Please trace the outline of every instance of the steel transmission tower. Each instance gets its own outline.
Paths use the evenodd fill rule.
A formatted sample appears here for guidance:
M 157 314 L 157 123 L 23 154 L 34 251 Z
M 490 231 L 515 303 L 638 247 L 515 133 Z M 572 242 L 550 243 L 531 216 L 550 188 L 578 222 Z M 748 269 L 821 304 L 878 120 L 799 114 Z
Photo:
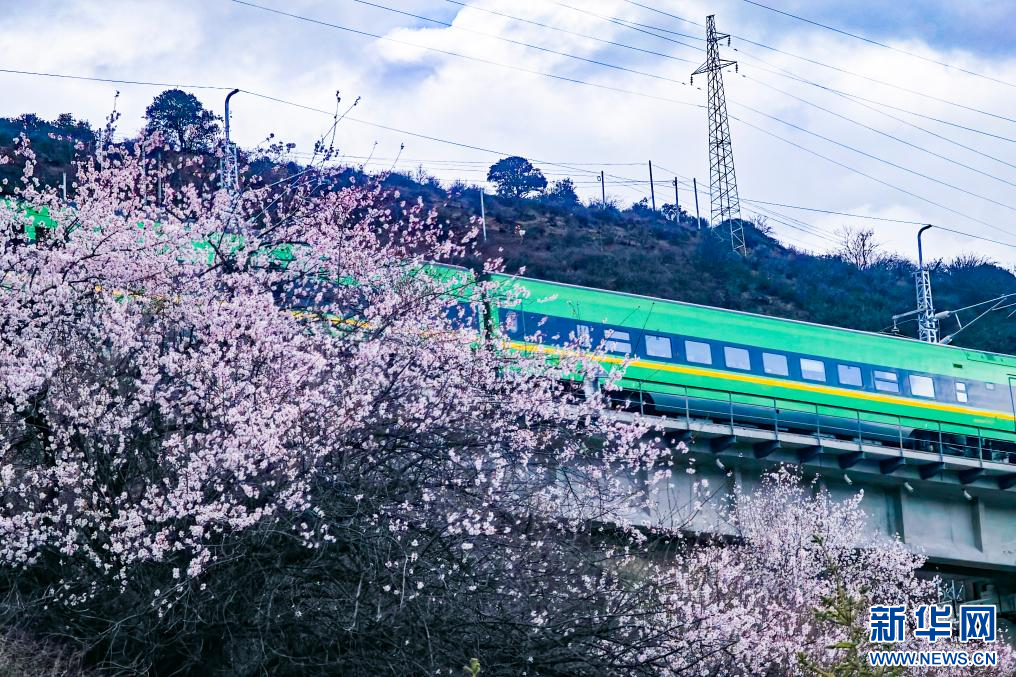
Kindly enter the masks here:
M 719 41 L 725 39 L 730 45 L 730 35 L 716 33 L 715 15 L 708 15 L 707 20 L 707 61 L 691 75 L 708 74 L 708 97 L 711 217 L 711 226 L 715 228 L 726 221 L 729 225 L 732 249 L 743 256 L 747 253 L 740 211 L 726 103 L 722 75 L 723 69 L 732 65 L 736 67 L 736 61 L 721 59 L 719 52 Z

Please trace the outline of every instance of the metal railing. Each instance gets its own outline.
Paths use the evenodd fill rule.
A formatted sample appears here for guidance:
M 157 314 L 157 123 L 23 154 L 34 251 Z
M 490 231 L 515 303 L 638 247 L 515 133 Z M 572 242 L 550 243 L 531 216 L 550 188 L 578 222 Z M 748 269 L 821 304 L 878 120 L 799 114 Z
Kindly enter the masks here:
M 772 397 L 739 394 L 699 387 L 683 387 L 683 394 L 628 390 L 610 394 L 612 399 L 644 414 L 684 419 L 689 428 L 693 422 L 705 422 L 727 426 L 733 436 L 736 429 L 747 427 L 773 431 L 778 442 L 781 433 L 809 436 L 820 447 L 825 440 L 837 440 L 856 444 L 858 449 L 876 447 L 887 451 L 906 450 L 935 454 L 944 462 L 947 458 L 968 459 L 967 466 L 982 467 L 986 461 L 1016 466 L 1016 442 L 1002 439 L 999 430 L 977 426 L 955 425 L 929 419 L 878 413 Z

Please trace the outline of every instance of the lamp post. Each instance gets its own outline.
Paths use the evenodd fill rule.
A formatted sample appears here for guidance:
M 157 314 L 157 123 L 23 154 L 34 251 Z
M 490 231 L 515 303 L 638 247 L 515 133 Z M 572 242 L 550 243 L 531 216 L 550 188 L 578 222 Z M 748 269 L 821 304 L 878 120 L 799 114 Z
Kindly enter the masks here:
M 230 142 L 230 115 L 229 106 L 231 97 L 240 92 L 240 89 L 234 89 L 225 97 L 225 113 L 224 124 L 225 144 L 222 171 L 222 187 L 229 192 L 231 199 L 235 197 L 239 185 L 238 168 L 238 163 L 235 146 Z

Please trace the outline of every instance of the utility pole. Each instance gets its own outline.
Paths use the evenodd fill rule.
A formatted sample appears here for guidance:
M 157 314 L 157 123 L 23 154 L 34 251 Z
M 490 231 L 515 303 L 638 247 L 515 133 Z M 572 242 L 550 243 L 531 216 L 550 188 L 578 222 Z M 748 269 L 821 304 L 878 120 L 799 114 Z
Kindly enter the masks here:
M 162 174 L 162 151 L 160 147 L 157 157 L 157 205 L 161 207 L 163 197 Z
M 925 266 L 923 259 L 922 236 L 925 231 L 933 227 L 932 225 L 926 225 L 919 229 L 917 237 L 918 247 L 918 269 L 915 275 L 917 299 L 917 310 L 919 330 L 919 339 L 924 342 L 939 343 L 939 321 L 935 314 L 931 286 L 930 273 Z
M 655 195 L 653 177 L 652 163 L 651 160 L 648 163 L 651 194 L 651 200 L 652 208 L 655 213 L 656 210 Z
M 693 190 L 695 199 L 696 221 L 696 228 L 701 230 L 701 219 L 700 215 L 698 194 L 697 187 L 697 179 L 693 176 Z
M 66 172 L 62 172 L 62 199 L 65 204 L 67 201 L 67 179 Z
M 707 61 L 692 74 L 692 82 L 695 75 L 708 74 L 708 99 L 711 218 L 710 226 L 715 228 L 726 221 L 729 227 L 732 248 L 737 254 L 746 255 L 747 251 L 741 221 L 729 126 L 722 75 L 723 68 L 738 65 L 735 61 L 722 59 L 719 54 L 719 42 L 725 38 L 730 45 L 730 35 L 717 33 L 714 15 L 707 15 Z
M 484 190 L 481 185 L 479 191 L 481 214 L 482 233 L 484 242 L 486 242 L 487 238 L 487 232 L 485 220 Z
M 601 207 L 606 210 L 605 187 L 604 172 L 605 171 L 601 170 L 599 178 L 599 182 L 601 183 Z
M 679 201 L 678 184 L 678 180 L 676 176 L 673 180 L 674 189 L 675 197 L 675 212 L 677 216 L 677 221 L 680 222 L 680 212 Z

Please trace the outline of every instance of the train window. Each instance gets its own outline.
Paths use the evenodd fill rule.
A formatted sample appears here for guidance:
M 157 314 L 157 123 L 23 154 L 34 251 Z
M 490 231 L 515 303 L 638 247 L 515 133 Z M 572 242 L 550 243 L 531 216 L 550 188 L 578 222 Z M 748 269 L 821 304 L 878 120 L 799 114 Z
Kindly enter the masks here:
M 956 393 L 957 401 L 963 403 L 968 403 L 968 398 L 967 387 L 965 383 L 961 382 L 956 382 Z
M 632 347 L 630 341 L 630 334 L 627 332 L 611 330 L 607 330 L 605 334 L 606 339 L 605 344 L 605 351 L 628 354 L 632 352 Z
M 837 367 L 838 371 L 839 384 L 860 387 L 863 385 L 861 370 L 859 367 L 848 365 L 839 364 Z
M 895 372 L 881 371 L 877 370 L 873 372 L 875 387 L 877 391 L 896 393 L 900 392 L 897 374 Z
M 648 356 L 667 358 L 672 358 L 672 351 L 671 340 L 667 337 L 651 335 L 646 335 L 646 352 Z
M 802 377 L 807 380 L 818 381 L 826 381 L 825 366 L 823 362 L 817 360 L 805 358 L 801 358 L 800 362 Z
M 509 332 L 513 333 L 518 331 L 518 313 L 513 311 L 506 312 L 504 323 L 505 329 Z
M 724 347 L 724 354 L 726 366 L 729 368 L 743 370 L 750 370 L 751 366 L 749 353 L 746 349 L 730 347 Z
M 915 396 L 929 398 L 935 398 L 935 393 L 934 382 L 931 377 L 915 375 L 909 377 L 911 393 Z
M 591 328 L 589 325 L 577 324 L 575 332 L 575 338 L 578 344 L 582 347 L 590 347 L 591 343 Z
M 763 352 L 763 366 L 765 373 L 782 376 L 789 376 L 789 370 L 787 357 L 783 355 Z
M 687 340 L 685 346 L 688 362 L 703 364 L 712 364 L 711 347 L 705 343 Z

